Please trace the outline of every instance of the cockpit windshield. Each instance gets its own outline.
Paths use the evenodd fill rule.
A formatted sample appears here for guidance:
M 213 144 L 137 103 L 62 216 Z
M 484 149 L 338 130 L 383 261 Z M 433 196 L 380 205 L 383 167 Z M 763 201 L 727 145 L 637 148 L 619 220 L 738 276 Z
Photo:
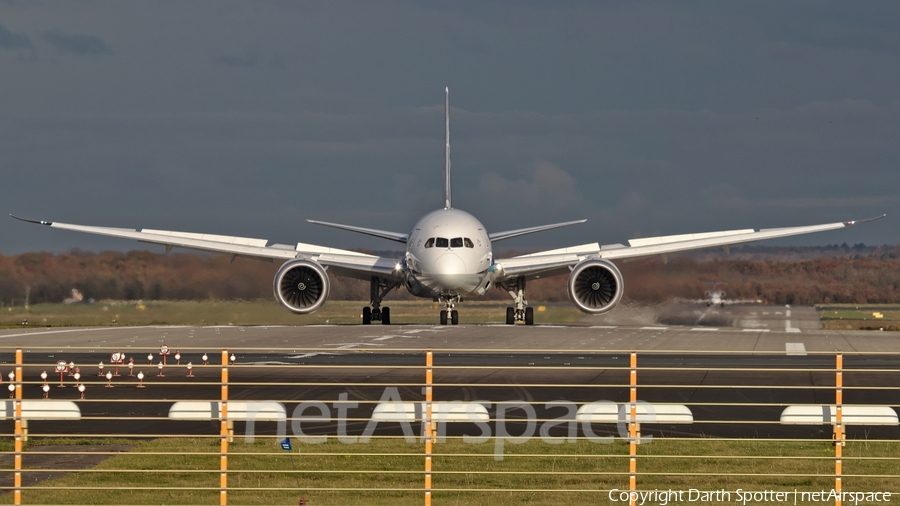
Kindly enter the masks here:
M 427 239 L 424 245 L 425 248 L 430 248 L 434 247 L 443 248 L 474 248 L 474 242 L 469 238 L 454 238 L 450 239 L 437 237 L 439 238 L 431 238 Z

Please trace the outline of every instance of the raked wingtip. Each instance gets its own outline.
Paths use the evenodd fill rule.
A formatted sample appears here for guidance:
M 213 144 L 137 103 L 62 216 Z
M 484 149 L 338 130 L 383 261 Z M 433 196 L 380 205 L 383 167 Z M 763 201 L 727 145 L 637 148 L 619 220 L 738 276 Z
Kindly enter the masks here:
M 844 225 L 847 226 L 874 221 L 881 219 L 885 217 L 886 217 L 886 213 L 872 218 L 871 218 L 860 220 L 854 220 L 846 222 L 844 222 Z

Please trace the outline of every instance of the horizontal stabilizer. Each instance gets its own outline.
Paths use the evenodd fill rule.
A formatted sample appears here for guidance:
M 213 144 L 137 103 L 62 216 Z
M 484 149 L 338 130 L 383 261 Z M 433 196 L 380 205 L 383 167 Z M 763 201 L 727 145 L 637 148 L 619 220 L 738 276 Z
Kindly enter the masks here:
M 563 227 L 583 223 L 588 220 L 585 219 L 566 222 L 527 228 L 506 231 L 489 234 L 489 238 L 493 242 L 504 240 L 510 238 L 524 235 Z
M 408 239 L 408 234 L 399 233 L 353 226 L 312 220 L 306 220 L 310 223 L 355 232 L 403 243 L 406 243 Z

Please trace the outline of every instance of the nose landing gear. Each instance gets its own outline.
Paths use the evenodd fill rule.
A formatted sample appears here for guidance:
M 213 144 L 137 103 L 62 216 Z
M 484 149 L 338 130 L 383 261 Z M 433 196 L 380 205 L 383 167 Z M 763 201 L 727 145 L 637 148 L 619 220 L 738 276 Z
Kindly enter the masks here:
M 440 311 L 440 325 L 447 325 L 449 316 L 449 323 L 453 325 L 458 325 L 459 321 L 459 317 L 458 310 L 452 309 L 461 299 L 457 294 L 452 296 L 442 296 L 437 300 L 446 307 Z

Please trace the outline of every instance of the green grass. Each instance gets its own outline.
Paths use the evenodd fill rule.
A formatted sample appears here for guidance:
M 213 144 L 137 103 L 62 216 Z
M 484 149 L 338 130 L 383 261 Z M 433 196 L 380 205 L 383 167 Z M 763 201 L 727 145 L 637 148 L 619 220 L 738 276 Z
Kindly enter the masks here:
M 293 315 L 273 301 L 152 301 L 140 303 L 133 301 L 102 301 L 95 304 L 38 304 L 30 306 L 27 310 L 23 307 L 0 308 L 0 327 L 22 327 L 22 320 L 27 319 L 29 326 L 191 325 L 257 325 L 276 324 L 297 325 L 320 324 L 361 324 L 361 309 L 367 303 L 359 301 L 329 301 L 318 311 L 309 315 Z M 437 304 L 427 300 L 417 301 L 385 301 L 392 311 L 392 323 L 437 323 L 439 308 Z M 505 320 L 506 302 L 486 301 L 471 301 L 460 305 L 461 323 L 499 323 Z M 537 323 L 566 323 L 579 321 L 584 315 L 570 304 L 535 305 L 535 319 Z
M 877 330 L 881 329 L 895 331 L 900 330 L 900 308 L 895 304 L 873 304 L 869 305 L 847 304 L 829 305 L 817 306 L 817 310 L 825 328 L 837 330 Z M 881 317 L 877 317 L 874 313 L 880 313 Z
M 333 440 L 317 445 L 296 443 L 293 453 L 282 452 L 273 438 L 260 438 L 254 443 L 233 442 L 229 456 L 229 504 L 296 504 L 300 493 L 313 505 L 382 505 L 423 504 L 423 445 L 407 443 L 401 438 L 374 439 L 365 444 L 345 445 Z M 608 489 L 628 489 L 628 445 L 620 441 L 605 445 L 583 440 L 553 446 L 536 438 L 522 445 L 506 444 L 504 461 L 493 458 L 493 443 L 467 444 L 457 438 L 434 445 L 434 504 L 473 505 L 477 504 L 506 505 L 608 504 Z M 834 488 L 834 447 L 827 441 L 785 442 L 761 440 L 657 440 L 638 446 L 638 490 L 737 490 L 816 491 Z M 23 504 L 219 504 L 219 443 L 215 437 L 134 442 L 135 450 L 106 460 L 90 472 L 75 473 L 39 484 L 50 490 L 24 490 Z M 844 448 L 844 490 L 900 492 L 900 464 L 898 443 L 851 441 Z M 10 503 L 12 494 L 0 495 L 0 503 Z M 475 488 L 497 489 L 490 492 L 464 491 Z M 891 476 L 886 478 L 851 476 L 859 474 Z M 863 460 L 859 458 L 888 457 L 894 460 Z M 179 452 L 158 456 L 153 452 Z M 41 442 L 29 446 L 37 451 Z M 326 490 L 335 488 L 372 490 Z

